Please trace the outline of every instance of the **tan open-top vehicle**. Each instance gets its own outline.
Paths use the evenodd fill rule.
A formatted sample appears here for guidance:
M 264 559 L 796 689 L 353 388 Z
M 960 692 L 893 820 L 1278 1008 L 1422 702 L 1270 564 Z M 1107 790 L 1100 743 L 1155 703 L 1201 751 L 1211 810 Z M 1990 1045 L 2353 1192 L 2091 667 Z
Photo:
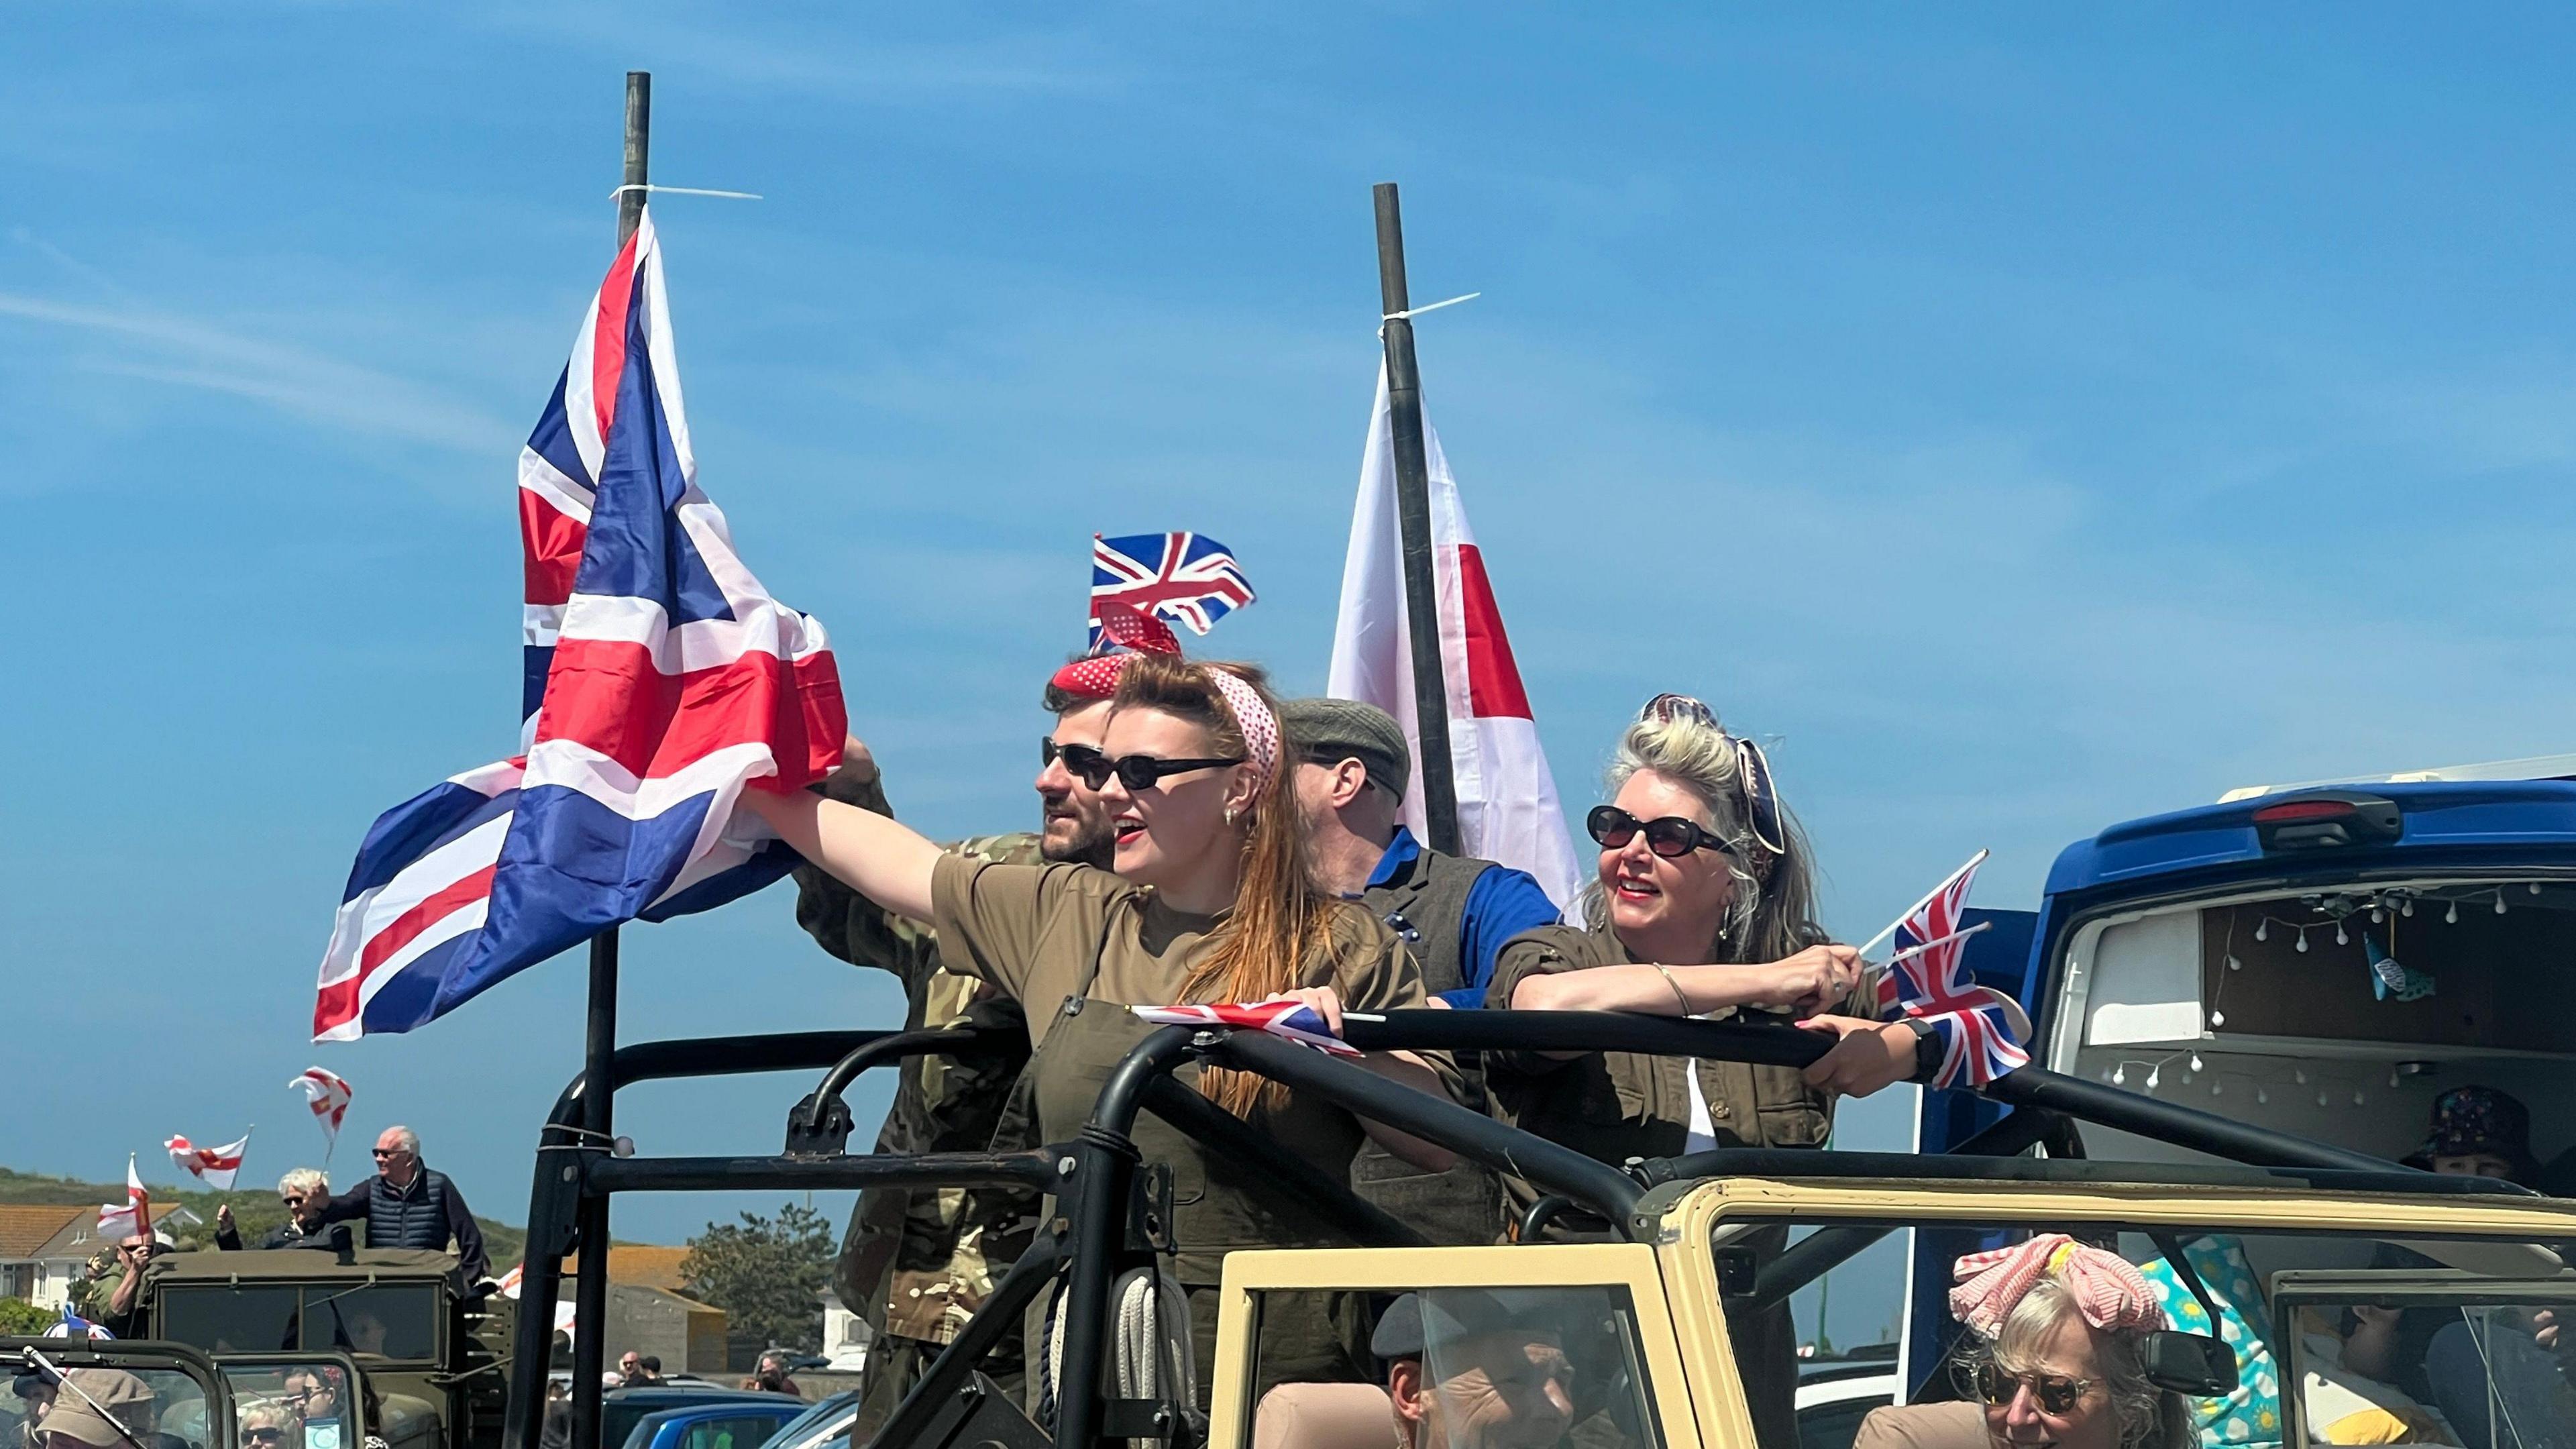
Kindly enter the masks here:
M 1259 1033 L 1169 1027 L 1146 1039 L 1111 1077 L 1080 1140 L 1023 1152 L 904 1157 L 848 1154 L 843 1089 L 862 1071 L 913 1055 L 989 1049 L 972 1032 L 840 1033 L 631 1046 L 616 1053 L 616 1080 L 829 1067 L 790 1115 L 788 1151 L 771 1157 L 626 1158 L 581 1130 L 581 1082 L 564 1094 L 540 1152 L 506 1442 L 534 1449 L 542 1423 L 549 1309 L 584 1224 L 603 1232 L 609 1198 L 627 1191 L 1013 1184 L 1050 1197 L 1039 1239 L 873 1440 L 890 1449 L 1157 1441 L 1222 1449 L 1380 1449 L 1399 1435 L 1382 1385 L 1293 1383 L 1264 1363 L 1262 1320 L 1289 1295 L 1317 1295 L 1373 1313 L 1399 1294 L 1421 1295 L 1426 1373 L 1479 1350 L 1436 1325 L 1505 1317 L 1550 1335 L 1578 1369 L 1576 1415 L 1558 1437 L 1579 1449 L 1793 1449 L 1797 1427 L 1760 1406 L 1787 1402 L 1782 1364 L 1746 1326 L 1837 1265 L 1888 1274 L 2049 1231 L 2118 1248 L 2158 1283 L 2177 1326 L 2147 1344 L 2154 1382 L 2189 1396 L 2206 1444 L 2347 1443 L 2349 1399 L 2308 1388 L 2353 1384 L 2336 1351 L 2356 1309 L 2397 1308 L 2464 1349 L 2471 1379 L 2445 1386 L 2442 1443 L 2521 1449 L 2576 1442 L 2576 1409 L 2546 1329 L 2557 1305 L 2576 1305 L 2576 1206 L 2487 1179 L 2441 1176 L 2032 1066 L 1981 1089 L 2009 1113 L 1943 1155 L 1729 1149 L 1615 1167 Z M 1225 1260 L 1212 1380 L 1196 1398 L 1140 1362 L 1120 1334 L 1119 1281 L 1157 1261 L 1158 1175 L 1127 1136 L 1145 1111 L 1312 1200 L 1349 1234 L 1352 1247 L 1238 1252 Z M 1545 1193 L 1510 1244 L 1436 1247 L 1171 1079 L 1194 1060 L 1258 1072 L 1527 1179 Z M 1817 1037 L 1784 1029 L 1615 1015 L 1412 1011 L 1349 1027 L 1364 1048 L 1616 1050 L 1799 1064 L 1823 1049 Z M 1061 1325 L 1061 1390 L 1039 1416 L 982 1372 L 984 1357 L 1043 1300 Z M 1959 1398 L 1939 1342 L 1912 1342 L 1907 1399 Z M 572 1445 L 587 1449 L 598 1409 L 584 1398 L 605 1346 L 577 1340 Z M 2183 1161 L 2094 1161 L 2082 1155 L 2087 1130 L 2108 1142 L 2152 1141 Z

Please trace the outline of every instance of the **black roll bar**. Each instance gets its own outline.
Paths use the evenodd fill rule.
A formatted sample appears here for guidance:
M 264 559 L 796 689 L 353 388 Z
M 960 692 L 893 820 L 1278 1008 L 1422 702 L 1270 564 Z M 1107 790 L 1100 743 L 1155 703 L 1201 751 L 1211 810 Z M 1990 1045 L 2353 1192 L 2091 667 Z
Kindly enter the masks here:
M 1109 1295 L 1119 1273 L 1152 1253 L 1129 1235 L 1139 1156 L 1131 1135 L 1138 1110 L 1150 1110 L 1221 1155 L 1279 1178 L 1361 1242 L 1420 1242 L 1420 1234 L 1365 1203 L 1311 1164 L 1285 1161 L 1257 1131 L 1169 1078 L 1192 1058 L 1255 1073 L 1515 1176 L 1568 1203 L 1598 1212 L 1630 1236 L 1641 1195 L 1653 1184 L 1715 1174 L 1813 1174 L 1816 1153 L 1736 1149 L 1614 1167 L 1348 1063 L 1262 1033 L 1174 1025 L 1149 1034 L 1111 1072 L 1078 1139 L 1034 1152 L 849 1159 L 828 1139 L 843 1090 L 860 1071 L 910 1056 L 1016 1048 L 993 1031 L 824 1032 L 636 1044 L 614 1054 L 609 1089 L 652 1078 L 831 1068 L 791 1118 L 791 1141 L 813 1148 L 808 1156 L 622 1159 L 580 1125 L 584 1081 L 569 1084 L 541 1136 L 504 1449 L 535 1449 L 542 1423 L 553 1304 L 561 1290 L 561 1258 L 578 1240 L 578 1224 L 617 1192 L 791 1186 L 998 1185 L 1050 1192 L 1058 1198 L 1061 1245 L 1031 1252 L 1006 1277 L 1017 1312 L 1052 1274 L 1065 1277 L 1060 1387 L 1055 1442 L 1078 1449 L 1124 1421 L 1103 1393 Z M 1423 1009 L 1346 1020 L 1346 1038 L 1361 1049 L 1569 1052 L 1620 1051 L 1804 1067 L 1831 1049 L 1831 1037 L 1787 1027 L 1600 1012 L 1457 1012 Z M 2423 1177 L 2396 1164 L 2027 1066 L 1978 1090 L 2017 1111 L 1964 1146 L 2015 1153 L 2069 1117 L 2263 1167 L 2368 1174 L 2385 1191 Z M 887 1427 L 930 1411 L 924 1392 L 954 1393 L 1007 1324 L 980 1314 Z M 1921 1157 L 1842 1154 L 1841 1175 L 1923 1176 Z M 1951 1162 L 1957 1176 L 2013 1176 L 2022 1169 L 1976 1158 Z M 583 1276 L 607 1272 L 604 1252 L 584 1255 Z M 596 1415 L 597 1380 L 572 1386 Z M 1816 1259 L 1844 1245 L 1808 1242 Z
M 916 1030 L 881 1035 L 850 1050 L 829 1068 L 813 1092 L 790 1109 L 785 1150 L 788 1156 L 833 1154 L 846 1151 L 854 1120 L 843 1095 L 854 1080 L 869 1068 L 907 1056 L 927 1053 L 957 1057 L 1025 1053 L 1026 1033 L 1017 1027 L 971 1024 L 957 1027 Z

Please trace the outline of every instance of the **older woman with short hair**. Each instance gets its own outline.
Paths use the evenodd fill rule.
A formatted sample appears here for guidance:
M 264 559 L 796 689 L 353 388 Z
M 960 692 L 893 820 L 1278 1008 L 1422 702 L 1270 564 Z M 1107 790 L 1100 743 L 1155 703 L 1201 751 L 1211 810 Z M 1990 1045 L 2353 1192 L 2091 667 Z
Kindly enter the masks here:
M 2149 1381 L 2145 1369 L 2144 1336 L 2172 1326 L 2138 1268 L 2112 1252 L 2080 1243 L 2065 1234 L 2044 1234 L 2007 1249 L 1968 1255 L 1957 1262 L 1949 1305 L 1970 1334 L 1953 1362 L 1965 1401 L 1878 1409 L 1863 1420 L 1854 1449 L 1943 1449 L 2044 1443 L 2055 1449 L 2192 1449 L 2197 1442 L 2188 1400 Z

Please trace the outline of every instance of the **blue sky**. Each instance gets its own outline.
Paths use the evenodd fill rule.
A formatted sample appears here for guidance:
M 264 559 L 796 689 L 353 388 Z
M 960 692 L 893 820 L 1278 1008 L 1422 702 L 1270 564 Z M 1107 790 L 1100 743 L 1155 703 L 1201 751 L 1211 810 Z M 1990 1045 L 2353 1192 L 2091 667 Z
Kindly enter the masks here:
M 2028 905 L 2055 850 L 2113 820 L 2210 799 L 2228 785 L 2565 750 L 2566 478 L 2576 457 L 2576 352 L 2569 345 L 2570 20 L 2540 8 L 2439 23 L 2397 7 L 1753 10 L 1123 6 L 1065 9 L 282 6 L 23 11 L 0 63 L 0 564 L 33 614 L 12 655 L 0 932 L 13 988 L 9 1165 L 112 1178 L 126 1150 L 263 1123 L 252 1166 L 276 1172 L 316 1145 L 282 1083 L 315 1060 L 357 1082 L 353 1134 L 407 1119 L 486 1213 L 521 1218 L 534 1123 L 577 1062 L 579 967 L 535 970 L 416 1037 L 306 1045 L 313 968 L 352 849 L 377 810 L 510 745 L 517 693 L 513 461 L 611 249 L 622 72 L 656 72 L 656 179 L 768 196 L 658 207 L 702 480 L 772 589 L 826 620 L 903 813 L 938 834 L 1024 825 L 1041 672 L 1078 639 L 1088 534 L 1194 526 L 1233 543 L 1263 595 L 1211 642 L 1319 687 L 1375 361 L 1370 182 L 1404 183 L 1415 296 L 1486 295 L 1421 323 L 1426 394 L 1465 493 L 1568 803 L 1580 810 L 1618 722 L 1658 689 L 1692 690 L 1765 739 L 1826 863 L 1830 924 L 1862 934 L 1977 845 L 1996 850 L 1979 901 Z M 628 938 L 629 1037 L 889 1022 L 896 994 L 803 943 L 785 891 Z M 635 1092 L 623 1121 L 654 1152 L 768 1147 L 798 1086 L 768 1081 Z M 620 1210 L 626 1233 L 674 1241 L 728 1202 L 671 1199 Z

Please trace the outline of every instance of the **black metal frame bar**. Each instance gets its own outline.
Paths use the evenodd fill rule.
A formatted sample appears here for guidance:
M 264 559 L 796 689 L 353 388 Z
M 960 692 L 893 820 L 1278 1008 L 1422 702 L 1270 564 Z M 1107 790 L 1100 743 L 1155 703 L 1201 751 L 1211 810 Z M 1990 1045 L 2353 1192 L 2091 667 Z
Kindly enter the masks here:
M 1420 1244 L 1421 1236 L 1310 1164 L 1282 1158 L 1260 1132 L 1171 1079 L 1174 1070 L 1194 1060 L 1251 1072 L 1527 1181 L 1567 1203 L 1602 1214 L 1625 1236 L 1639 1233 L 1640 1200 L 1650 1188 L 1717 1175 L 2114 1181 L 2104 1163 L 2001 1161 L 2079 1119 L 2275 1171 L 2345 1179 L 2332 1185 L 2367 1191 L 2519 1192 L 2508 1185 L 2433 1177 L 2365 1156 L 2026 1066 L 1980 1090 L 2017 1110 L 1935 1167 L 1915 1155 L 1733 1149 L 1613 1167 L 1363 1068 L 1260 1033 L 1172 1025 L 1151 1033 L 1110 1073 L 1078 1138 L 1032 1152 L 853 1158 L 833 1148 L 775 1157 L 620 1159 L 584 1124 L 593 1110 L 583 1077 L 566 1087 L 540 1141 L 505 1449 L 530 1449 L 537 1443 L 561 1258 L 616 1192 L 775 1187 L 1014 1186 L 1057 1196 L 1061 1243 L 1041 1239 L 886 1426 L 887 1441 L 967 1383 L 976 1363 L 1049 1280 L 1065 1279 L 1061 1384 L 1092 1386 L 1059 1401 L 1055 1440 L 1070 1447 L 1104 1438 L 1119 1408 L 1103 1396 L 1110 1290 L 1120 1272 L 1152 1254 L 1130 1231 L 1139 1160 L 1132 1133 L 1138 1112 L 1149 1111 L 1223 1156 L 1283 1181 L 1361 1243 Z M 1424 1009 L 1347 1020 L 1346 1036 L 1359 1048 L 1555 1052 L 1623 1051 L 1804 1067 L 1830 1050 L 1830 1038 L 1789 1028 L 1602 1012 L 1454 1012 Z M 922 1054 L 969 1054 L 1017 1046 L 1000 1034 L 969 1029 L 934 1032 L 831 1032 L 641 1044 L 613 1054 L 605 1089 L 657 1078 L 830 1068 L 791 1116 L 791 1131 L 825 1129 L 849 1082 L 868 1069 Z M 1853 1224 L 1851 1242 L 1819 1233 L 1765 1276 L 1849 1257 L 1872 1230 Z M 2157 1167 L 2146 1179 L 2266 1180 L 2234 1169 Z M 597 1423 L 597 1375 L 573 1389 Z M 585 1254 L 584 1280 L 596 1271 L 604 1304 L 605 1254 Z

